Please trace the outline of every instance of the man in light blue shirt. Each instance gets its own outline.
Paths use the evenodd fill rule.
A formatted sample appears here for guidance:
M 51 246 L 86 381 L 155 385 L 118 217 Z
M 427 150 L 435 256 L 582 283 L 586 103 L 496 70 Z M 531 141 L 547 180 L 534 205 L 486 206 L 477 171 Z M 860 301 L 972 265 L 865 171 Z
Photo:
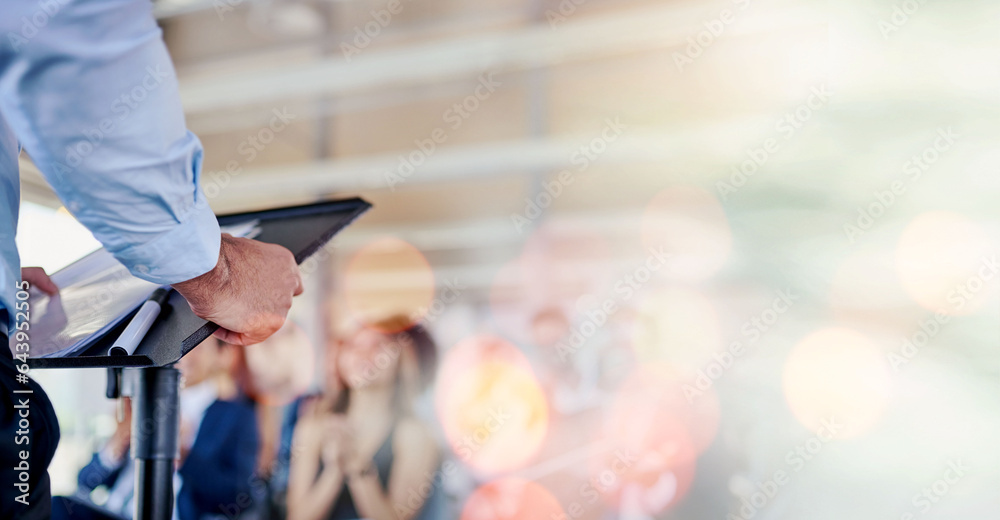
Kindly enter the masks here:
M 301 280 L 291 252 L 278 246 L 220 235 L 218 224 L 199 186 L 203 148 L 197 138 L 186 129 L 174 70 L 147 0 L 2 0 L 0 7 L 0 271 L 0 319 L 7 318 L 0 332 L 13 332 L 15 285 L 22 279 L 15 239 L 19 200 L 18 154 L 23 146 L 68 209 L 135 276 L 161 284 L 172 284 L 188 301 L 197 315 L 220 324 L 219 338 L 231 343 L 246 344 L 262 341 L 282 325 L 293 296 L 301 292 Z M 33 451 L 30 504 L 15 500 L 17 473 L 9 469 L 18 462 L 15 440 L 16 406 L 12 391 L 26 386 L 15 382 L 10 351 L 0 347 L 0 487 L 0 518 L 44 518 L 48 512 L 46 468 L 52 449 L 59 434 L 53 421 L 32 422 L 30 438 Z M 50 405 L 38 387 L 34 414 L 52 413 Z

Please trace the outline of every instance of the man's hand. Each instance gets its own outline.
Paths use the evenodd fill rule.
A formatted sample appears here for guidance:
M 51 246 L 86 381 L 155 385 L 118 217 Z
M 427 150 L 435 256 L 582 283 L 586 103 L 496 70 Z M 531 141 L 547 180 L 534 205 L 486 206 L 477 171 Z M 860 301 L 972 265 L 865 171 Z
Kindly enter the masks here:
M 301 294 L 303 289 L 298 267 L 291 252 L 283 247 L 223 234 L 218 264 L 212 271 L 191 280 L 174 284 L 174 288 L 185 297 L 195 314 L 220 326 L 215 335 L 224 342 L 239 345 L 249 345 L 263 341 L 282 326 L 292 303 L 292 297 Z
M 22 280 L 27 281 L 31 287 L 37 288 L 49 296 L 53 296 L 58 294 L 59 289 L 47 274 L 43 268 L 39 267 L 23 267 L 21 271 Z

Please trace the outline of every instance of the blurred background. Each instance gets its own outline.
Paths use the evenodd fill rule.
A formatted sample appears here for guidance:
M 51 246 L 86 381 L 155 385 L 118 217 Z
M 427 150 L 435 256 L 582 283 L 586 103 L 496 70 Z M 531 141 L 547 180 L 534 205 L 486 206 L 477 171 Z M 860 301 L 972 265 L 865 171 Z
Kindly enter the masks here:
M 421 424 L 439 456 L 413 479 L 387 489 L 398 517 L 474 519 L 835 519 L 994 518 L 1000 505 L 999 225 L 994 194 L 1000 192 L 1000 75 L 999 3 L 982 1 L 590 0 L 160 0 L 152 3 L 175 64 L 189 127 L 206 146 L 202 185 L 218 214 L 359 195 L 375 206 L 304 267 L 307 289 L 293 309 L 292 322 L 277 337 L 222 363 L 254 403 L 259 437 L 252 501 L 215 512 L 230 518 L 285 518 L 297 465 L 295 423 L 319 416 L 344 416 L 340 396 L 369 394 L 374 380 L 409 392 L 413 407 L 392 421 L 394 461 L 414 460 L 414 443 L 403 442 L 406 420 Z M 114 404 L 104 399 L 104 371 L 33 372 L 52 397 L 62 428 L 62 442 L 50 472 L 57 494 L 77 493 L 77 472 L 116 435 Z M 56 270 L 96 247 L 24 157 L 20 241 L 22 263 Z M 96 488 L 88 497 L 103 504 L 109 491 Z M 409 339 L 426 328 L 434 344 Z

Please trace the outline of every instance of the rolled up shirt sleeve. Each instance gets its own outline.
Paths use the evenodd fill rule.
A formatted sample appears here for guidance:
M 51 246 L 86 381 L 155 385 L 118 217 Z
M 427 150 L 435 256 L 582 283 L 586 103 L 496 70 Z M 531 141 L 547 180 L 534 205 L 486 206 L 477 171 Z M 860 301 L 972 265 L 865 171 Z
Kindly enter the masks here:
M 135 276 L 158 283 L 174 283 L 194 278 L 212 269 L 219 259 L 220 227 L 199 185 L 202 163 L 202 143 L 186 129 L 178 91 L 176 75 L 147 0 L 4 0 L 0 34 L 6 35 L 0 46 L 0 109 L 17 137 L 67 208 Z

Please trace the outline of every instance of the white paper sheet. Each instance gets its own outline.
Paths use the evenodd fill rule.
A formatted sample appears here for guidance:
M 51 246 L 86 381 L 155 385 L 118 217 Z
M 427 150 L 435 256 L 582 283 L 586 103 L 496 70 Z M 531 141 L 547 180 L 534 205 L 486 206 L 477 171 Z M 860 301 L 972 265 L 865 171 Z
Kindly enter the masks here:
M 113 328 L 146 300 L 159 285 L 135 277 L 106 250 L 99 249 L 50 276 L 60 290 L 58 295 L 50 297 L 32 288 L 30 295 L 30 357 L 67 357 L 83 352 L 105 333 Z M 257 220 L 226 227 L 221 230 L 234 236 L 251 238 L 260 233 Z

